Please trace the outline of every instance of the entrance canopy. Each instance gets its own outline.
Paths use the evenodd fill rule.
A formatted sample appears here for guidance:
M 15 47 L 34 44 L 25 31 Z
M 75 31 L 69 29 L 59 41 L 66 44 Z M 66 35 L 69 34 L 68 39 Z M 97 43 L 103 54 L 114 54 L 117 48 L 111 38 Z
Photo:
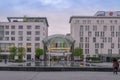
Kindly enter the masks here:
M 44 39 L 43 42 L 47 44 L 50 44 L 54 39 L 56 41 L 60 39 L 63 40 L 67 41 L 70 45 L 71 44 L 75 42 L 74 41 L 72 37 L 70 36 L 68 36 L 60 34 L 56 34 L 56 35 L 49 36 Z
M 47 49 L 47 51 L 52 52 L 70 52 L 71 47 L 74 42 L 73 38 L 71 36 L 67 36 L 59 34 L 55 34 L 57 35 L 53 35 L 48 37 L 43 40 L 44 45 L 46 45 Z
M 74 42 L 75 42 L 73 38 L 70 36 L 68 36 L 60 34 L 56 34 L 56 35 L 49 36 L 47 37 L 43 40 L 44 48 L 44 59 L 46 62 L 47 58 L 46 59 L 47 55 L 52 56 L 65 56 L 70 55 L 71 56 L 71 60 L 73 60 L 73 56 Z

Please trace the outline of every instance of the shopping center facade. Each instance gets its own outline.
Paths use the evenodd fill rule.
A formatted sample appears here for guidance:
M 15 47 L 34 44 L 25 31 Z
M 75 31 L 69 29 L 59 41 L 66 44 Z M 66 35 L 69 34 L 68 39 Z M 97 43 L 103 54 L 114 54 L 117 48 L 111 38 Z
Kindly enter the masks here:
M 25 53 L 27 54 L 23 57 L 27 60 L 30 59 L 35 59 L 35 49 L 38 48 L 43 48 L 44 50 L 44 57 L 43 55 L 44 60 L 50 59 L 49 60 L 55 56 L 61 57 L 62 59 L 63 55 L 68 60 L 73 60 L 73 52 L 74 48 L 81 48 L 83 51 L 84 59 L 87 57 L 94 57 L 92 56 L 100 57 L 105 61 L 111 57 L 116 57 L 120 56 L 120 11 L 111 12 L 99 11 L 93 16 L 71 16 L 70 19 L 69 24 L 70 22 L 70 35 L 55 34 L 55 35 L 48 36 L 48 26 L 49 28 L 48 22 L 46 17 L 8 17 L 8 22 L 0 22 L 0 45 L 1 53 L 0 53 L 3 59 L 7 57 L 9 57 L 10 53 L 9 52 L 9 48 L 13 46 L 17 47 L 21 47 L 21 46 L 25 48 Z
M 83 49 L 83 53 L 85 57 L 89 57 L 96 56 L 101 57 L 104 61 L 109 60 L 110 60 L 110 57 L 120 57 L 120 11 L 116 11 L 114 12 L 110 11 L 104 12 L 106 11 L 99 11 L 93 16 L 71 16 L 69 23 L 70 23 L 71 36 L 72 36 L 74 40 L 75 38 L 75 47 L 79 47 Z

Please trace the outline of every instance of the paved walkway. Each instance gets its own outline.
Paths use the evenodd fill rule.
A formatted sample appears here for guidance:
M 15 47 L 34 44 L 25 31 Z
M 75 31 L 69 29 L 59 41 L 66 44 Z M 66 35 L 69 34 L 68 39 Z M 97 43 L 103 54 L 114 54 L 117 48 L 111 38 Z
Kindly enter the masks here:
M 113 74 L 112 72 L 17 72 L 19 71 L 14 72 L 10 71 L 0 71 L 0 80 L 120 80 L 120 73 L 118 73 L 118 75 Z

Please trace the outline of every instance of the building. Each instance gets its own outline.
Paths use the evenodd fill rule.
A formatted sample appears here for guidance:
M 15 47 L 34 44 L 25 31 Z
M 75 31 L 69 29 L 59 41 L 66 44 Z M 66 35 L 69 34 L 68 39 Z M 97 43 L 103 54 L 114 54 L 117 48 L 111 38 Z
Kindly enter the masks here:
M 21 46 L 25 48 L 26 57 L 25 55 L 24 58 L 28 60 L 29 59 L 35 58 L 35 48 L 40 47 L 38 48 L 43 48 L 43 44 L 42 42 L 43 38 L 47 37 L 48 35 L 48 22 L 46 17 L 8 17 L 8 22 L 0 22 L 0 47 L 1 51 L 0 56 L 3 58 L 1 59 L 9 58 L 10 53 L 9 52 L 9 48 L 13 46 L 17 47 L 21 47 Z
M 75 41 L 75 47 L 79 47 L 83 49 L 84 58 L 85 57 L 99 56 L 105 61 L 109 61 L 110 59 L 110 57 L 120 57 L 120 11 L 114 11 L 116 12 L 108 11 L 99 11 L 93 16 L 71 16 L 70 21 L 69 20 L 71 31 L 71 35 Z
M 43 40 L 44 46 L 44 59 L 45 61 L 49 60 L 50 62 L 50 60 L 54 61 L 58 60 L 57 61 L 63 60 L 63 59 L 67 61 L 68 60 L 73 60 L 73 53 L 72 55 L 74 48 L 74 40 L 71 36 L 67 36 L 62 34 L 54 34 L 56 35 L 52 35 L 47 37 Z

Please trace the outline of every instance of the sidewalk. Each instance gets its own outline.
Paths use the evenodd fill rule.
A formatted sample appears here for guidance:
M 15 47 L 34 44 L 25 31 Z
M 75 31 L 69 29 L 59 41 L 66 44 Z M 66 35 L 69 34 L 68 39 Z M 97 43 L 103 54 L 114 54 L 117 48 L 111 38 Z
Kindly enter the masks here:
M 17 72 L 19 71 L 14 72 L 10 71 L 11 72 L 7 71 L 0 71 L 0 80 L 120 80 L 120 73 L 117 74 L 119 75 L 116 75 L 111 72 L 23 72 L 21 71 Z

